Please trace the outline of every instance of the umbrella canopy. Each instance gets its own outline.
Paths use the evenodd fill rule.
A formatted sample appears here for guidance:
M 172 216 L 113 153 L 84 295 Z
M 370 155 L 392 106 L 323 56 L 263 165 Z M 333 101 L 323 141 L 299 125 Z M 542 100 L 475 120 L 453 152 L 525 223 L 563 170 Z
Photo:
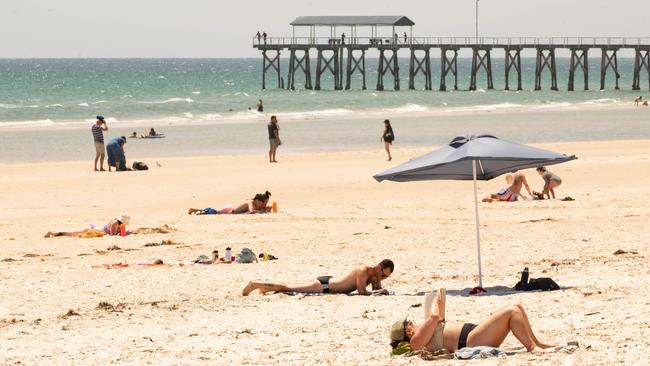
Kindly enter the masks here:
M 507 141 L 488 134 L 457 136 L 447 145 L 439 149 L 377 174 L 373 177 L 378 181 L 388 180 L 401 182 L 427 180 L 474 180 L 472 166 L 474 160 L 477 164 L 476 180 L 489 180 L 505 173 L 528 168 L 557 164 L 576 159 L 574 155 L 570 156 Z
M 474 180 L 474 191 L 479 288 L 482 287 L 482 279 L 478 206 L 478 200 L 476 180 L 489 180 L 505 173 L 528 168 L 561 163 L 576 159 L 575 155 L 570 156 L 507 141 L 488 134 L 476 134 L 456 137 L 447 145 L 439 149 L 377 174 L 373 177 L 378 181 L 388 180 L 400 182 L 430 180 Z

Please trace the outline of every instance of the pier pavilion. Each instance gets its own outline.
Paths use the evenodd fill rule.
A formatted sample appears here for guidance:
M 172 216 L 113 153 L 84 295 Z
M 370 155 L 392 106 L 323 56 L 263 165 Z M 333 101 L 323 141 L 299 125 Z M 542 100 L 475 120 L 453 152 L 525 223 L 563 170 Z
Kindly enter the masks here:
M 619 77 L 618 52 L 625 49 L 630 50 L 634 53 L 632 90 L 641 90 L 642 78 L 647 79 L 650 91 L 650 38 L 596 37 L 414 37 L 412 31 L 415 23 L 406 16 L 309 16 L 296 18 L 292 23 L 292 37 L 254 37 L 252 46 L 261 51 L 263 60 L 262 77 L 262 88 L 266 89 L 267 74 L 275 73 L 277 77 L 277 88 L 285 88 L 280 66 L 280 55 L 285 50 L 289 50 L 289 63 L 286 89 L 295 89 L 296 74 L 303 73 L 306 89 L 320 90 L 322 76 L 327 73 L 333 74 L 334 90 L 351 89 L 352 74 L 361 74 L 362 89 L 366 89 L 366 54 L 368 50 L 376 50 L 379 54 L 377 72 L 376 90 L 384 90 L 384 79 L 392 78 L 394 90 L 400 90 L 400 66 L 397 54 L 402 48 L 410 52 L 408 76 L 409 89 L 416 89 L 416 76 L 424 76 L 424 90 L 432 90 L 431 51 L 437 51 L 440 55 L 440 91 L 448 90 L 447 81 L 453 81 L 453 89 L 458 90 L 458 72 L 457 63 L 459 51 L 464 49 L 471 50 L 472 56 L 469 90 L 477 90 L 477 75 L 486 74 L 487 89 L 493 89 L 492 57 L 496 49 L 503 52 L 505 63 L 505 91 L 512 87 L 522 91 L 521 51 L 534 50 L 536 58 L 534 90 L 542 90 L 542 75 L 550 74 L 550 90 L 558 90 L 557 77 L 556 50 L 566 50 L 571 52 L 567 90 L 574 91 L 577 77 L 581 72 L 585 91 L 589 88 L 589 53 L 593 50 L 600 50 L 600 90 L 605 89 L 608 72 L 615 76 L 615 88 L 619 89 Z M 313 87 L 310 54 L 313 49 L 316 55 L 315 81 Z M 295 32 L 308 29 L 309 34 L 305 36 Z M 515 82 L 511 86 L 511 76 Z

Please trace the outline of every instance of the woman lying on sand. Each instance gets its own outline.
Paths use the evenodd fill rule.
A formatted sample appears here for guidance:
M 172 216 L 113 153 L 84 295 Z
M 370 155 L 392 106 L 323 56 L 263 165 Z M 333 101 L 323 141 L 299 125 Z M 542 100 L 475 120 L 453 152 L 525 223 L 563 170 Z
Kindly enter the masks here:
M 256 213 L 265 213 L 271 211 L 271 207 L 267 206 L 271 193 L 268 191 L 262 194 L 258 193 L 251 200 L 236 207 L 230 206 L 226 206 L 219 209 L 210 208 L 198 209 L 189 207 L 188 214 L 202 215 L 211 214 L 233 214 Z
M 450 352 L 466 347 L 486 346 L 493 347 L 499 347 L 510 332 L 524 345 L 529 352 L 538 348 L 548 348 L 554 346 L 539 341 L 534 335 L 524 308 L 520 304 L 508 306 L 499 310 L 477 325 L 469 323 L 446 323 L 444 317 L 444 309 L 444 297 L 437 296 L 435 310 L 431 310 L 433 295 L 428 293 L 425 303 L 425 322 L 421 325 L 417 325 L 406 318 L 400 320 L 393 324 L 390 331 L 391 346 L 395 349 L 403 342 L 409 342 L 413 350 L 423 349 L 432 352 L 444 349 Z
M 50 231 L 43 237 L 48 238 L 59 236 L 63 236 L 78 237 L 86 236 L 91 237 L 107 235 L 116 235 L 120 234 L 120 225 L 128 225 L 130 221 L 130 216 L 126 213 L 122 213 L 119 218 L 113 219 L 100 230 L 96 229 L 92 227 L 80 231 L 66 232 L 54 232 Z
M 526 199 L 521 193 L 522 187 L 525 187 L 529 195 L 533 196 L 530 189 L 525 177 L 522 173 L 515 172 L 515 173 L 506 175 L 505 178 L 508 187 L 502 189 L 495 194 L 491 194 L 487 197 L 483 199 L 483 202 L 506 201 L 515 201 L 519 199 Z

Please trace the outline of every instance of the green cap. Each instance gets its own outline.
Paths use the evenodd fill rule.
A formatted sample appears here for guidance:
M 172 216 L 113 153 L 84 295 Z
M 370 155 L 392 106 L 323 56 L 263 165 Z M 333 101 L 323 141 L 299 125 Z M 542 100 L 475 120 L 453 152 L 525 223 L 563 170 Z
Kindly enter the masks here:
M 390 337 L 391 341 L 403 341 L 405 337 L 405 326 L 408 316 L 404 316 L 403 318 L 395 322 L 392 326 L 390 330 Z

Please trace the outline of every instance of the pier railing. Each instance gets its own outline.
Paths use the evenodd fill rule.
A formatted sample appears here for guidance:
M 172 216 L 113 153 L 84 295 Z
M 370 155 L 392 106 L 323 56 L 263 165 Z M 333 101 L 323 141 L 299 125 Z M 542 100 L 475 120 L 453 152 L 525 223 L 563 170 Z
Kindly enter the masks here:
M 650 37 L 517 37 L 402 37 L 340 37 L 336 38 L 326 37 L 281 37 L 253 38 L 253 47 L 273 46 L 277 47 L 300 46 L 335 46 L 362 45 L 374 47 L 383 46 L 393 47 L 430 46 L 434 47 L 442 45 L 446 46 L 469 47 L 481 46 L 492 47 L 516 46 L 527 47 L 545 46 L 560 47 L 625 47 L 650 46 Z
M 586 91 L 589 87 L 589 54 L 591 49 L 598 49 L 600 54 L 600 90 L 605 89 L 608 72 L 615 77 L 615 88 L 619 89 L 619 66 L 617 52 L 627 49 L 634 52 L 634 58 L 632 90 L 640 90 L 641 81 L 647 75 L 650 81 L 650 37 L 426 37 L 410 37 L 405 33 L 402 37 L 397 34 L 392 37 L 253 37 L 253 47 L 259 49 L 263 55 L 262 88 L 266 89 L 266 75 L 269 70 L 277 75 L 278 87 L 283 88 L 284 83 L 281 74 L 280 54 L 287 48 L 289 55 L 287 88 L 294 89 L 296 73 L 304 73 L 305 88 L 312 89 L 310 53 L 316 53 L 316 79 L 314 89 L 319 90 L 322 75 L 330 72 L 333 76 L 335 90 L 351 88 L 352 74 L 360 73 L 362 81 L 362 89 L 366 89 L 366 51 L 373 49 L 379 52 L 376 90 L 384 90 L 384 78 L 393 78 L 393 90 L 400 90 L 400 64 L 398 53 L 405 49 L 410 51 L 408 74 L 410 89 L 415 89 L 416 76 L 424 75 L 425 90 L 432 90 L 432 74 L 431 53 L 440 50 L 440 91 L 447 91 L 447 78 L 451 79 L 454 89 L 458 89 L 458 57 L 460 49 L 472 52 L 472 63 L 469 90 L 477 90 L 477 77 L 479 73 L 486 73 L 487 89 L 493 89 L 492 55 L 497 49 L 499 54 L 504 54 L 505 90 L 510 89 L 510 75 L 516 83 L 517 90 L 522 90 L 522 52 L 534 51 L 536 55 L 535 78 L 534 90 L 540 90 L 544 72 L 551 75 L 551 90 L 558 90 L 556 50 L 570 50 L 569 74 L 567 90 L 575 90 L 576 75 L 582 74 L 582 82 Z

